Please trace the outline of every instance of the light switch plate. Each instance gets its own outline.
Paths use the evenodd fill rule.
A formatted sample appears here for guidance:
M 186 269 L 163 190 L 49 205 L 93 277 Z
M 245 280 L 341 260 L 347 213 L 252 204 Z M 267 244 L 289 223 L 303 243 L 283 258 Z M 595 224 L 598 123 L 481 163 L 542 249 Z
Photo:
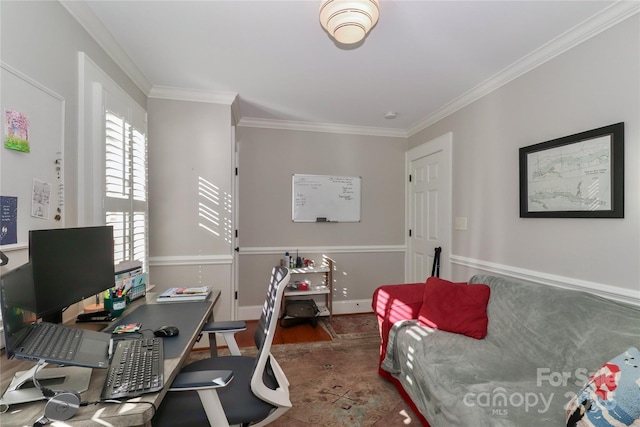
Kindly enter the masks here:
M 454 226 L 455 230 L 467 230 L 467 218 L 465 217 L 455 217 L 454 222 Z

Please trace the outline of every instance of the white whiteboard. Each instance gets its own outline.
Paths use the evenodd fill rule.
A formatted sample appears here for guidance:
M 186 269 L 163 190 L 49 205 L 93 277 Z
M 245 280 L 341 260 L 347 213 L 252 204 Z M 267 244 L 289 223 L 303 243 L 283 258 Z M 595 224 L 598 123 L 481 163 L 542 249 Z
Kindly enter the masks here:
M 294 174 L 292 181 L 292 221 L 297 222 L 360 222 L 361 195 L 361 177 Z

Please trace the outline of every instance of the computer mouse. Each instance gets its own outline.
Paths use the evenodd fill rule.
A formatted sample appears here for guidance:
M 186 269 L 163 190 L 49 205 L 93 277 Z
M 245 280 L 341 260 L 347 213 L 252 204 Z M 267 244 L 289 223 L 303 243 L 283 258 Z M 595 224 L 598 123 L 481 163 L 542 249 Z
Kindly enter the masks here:
M 154 335 L 158 337 L 170 337 L 175 336 L 179 334 L 179 329 L 175 326 L 170 325 L 166 325 L 160 327 L 154 331 Z

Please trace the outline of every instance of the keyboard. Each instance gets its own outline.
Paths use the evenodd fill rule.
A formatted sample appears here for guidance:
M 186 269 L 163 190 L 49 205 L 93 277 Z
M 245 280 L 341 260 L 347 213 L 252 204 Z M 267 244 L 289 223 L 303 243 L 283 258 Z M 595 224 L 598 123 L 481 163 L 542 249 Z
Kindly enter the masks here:
M 103 399 L 117 399 L 134 397 L 144 394 L 158 392 L 164 387 L 164 359 L 162 338 L 152 338 L 130 339 L 117 341 L 103 387 L 101 397 Z
M 48 358 L 62 360 L 73 360 L 82 338 L 83 330 L 57 325 L 43 323 L 38 326 L 38 333 L 35 340 L 30 347 L 29 352 L 35 356 L 43 358 Z

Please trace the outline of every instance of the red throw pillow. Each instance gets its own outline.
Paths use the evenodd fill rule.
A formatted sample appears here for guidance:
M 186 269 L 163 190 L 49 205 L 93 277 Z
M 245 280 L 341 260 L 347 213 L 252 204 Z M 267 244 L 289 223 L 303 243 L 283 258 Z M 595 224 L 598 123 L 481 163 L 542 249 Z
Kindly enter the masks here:
M 490 295 L 490 288 L 484 284 L 453 283 L 436 277 L 429 277 L 426 283 L 422 306 L 418 315 L 419 322 L 423 325 L 445 331 L 463 334 L 472 338 L 481 339 L 487 335 L 488 319 L 486 310 Z

